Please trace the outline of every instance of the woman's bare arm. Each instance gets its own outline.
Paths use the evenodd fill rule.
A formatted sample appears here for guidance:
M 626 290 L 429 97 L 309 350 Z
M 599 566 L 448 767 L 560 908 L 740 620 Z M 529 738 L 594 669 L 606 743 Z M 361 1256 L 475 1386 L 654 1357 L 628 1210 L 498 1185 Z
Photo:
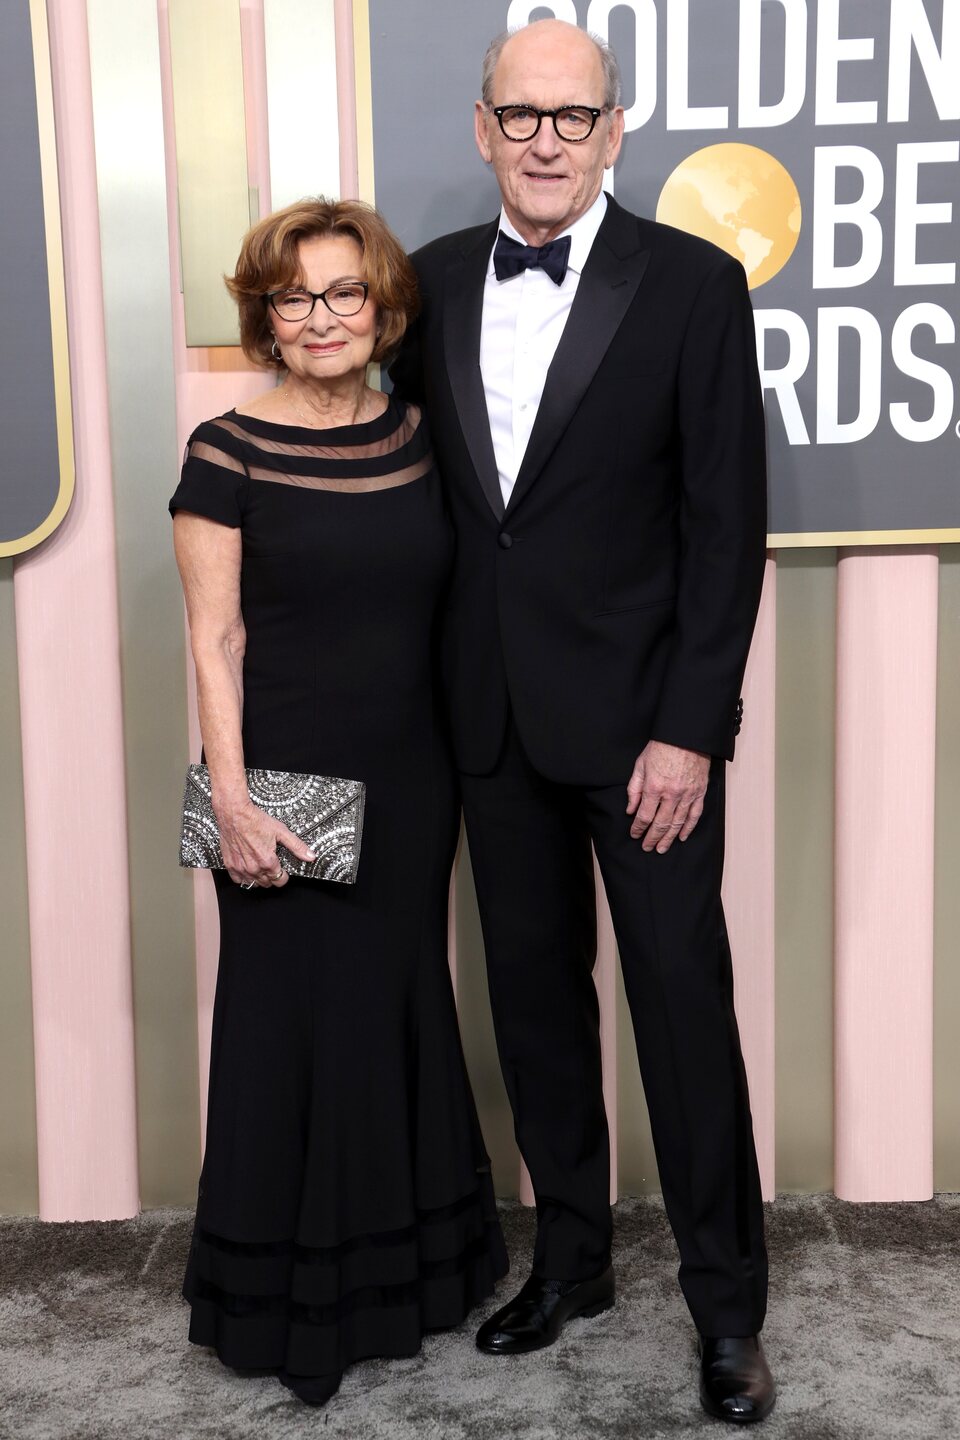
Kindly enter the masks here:
M 174 546 L 186 601 L 192 651 L 197 675 L 200 727 L 210 776 L 213 806 L 220 832 L 222 856 L 229 874 L 236 883 L 286 884 L 287 875 L 275 880 L 279 867 L 276 846 L 281 843 L 300 859 L 314 859 L 314 854 L 298 837 L 251 802 L 246 785 L 242 741 L 243 665 L 246 637 L 240 604 L 240 573 L 242 542 L 240 530 L 179 509 L 174 518 Z

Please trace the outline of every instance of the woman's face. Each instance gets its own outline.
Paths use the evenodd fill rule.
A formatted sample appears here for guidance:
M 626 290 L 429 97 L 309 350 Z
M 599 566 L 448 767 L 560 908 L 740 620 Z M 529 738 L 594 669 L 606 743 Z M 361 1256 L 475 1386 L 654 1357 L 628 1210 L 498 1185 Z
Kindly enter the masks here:
M 369 298 L 356 314 L 342 316 L 333 314 L 322 300 L 317 300 L 311 314 L 304 320 L 290 321 L 282 319 L 271 306 L 270 317 L 283 360 L 289 372 L 309 382 L 321 384 L 354 375 L 363 378 L 376 343 L 377 313 L 375 304 Z M 363 253 L 356 240 L 349 236 L 335 235 L 304 239 L 298 247 L 298 257 L 305 288 L 315 293 L 323 292 L 342 282 L 363 280 Z

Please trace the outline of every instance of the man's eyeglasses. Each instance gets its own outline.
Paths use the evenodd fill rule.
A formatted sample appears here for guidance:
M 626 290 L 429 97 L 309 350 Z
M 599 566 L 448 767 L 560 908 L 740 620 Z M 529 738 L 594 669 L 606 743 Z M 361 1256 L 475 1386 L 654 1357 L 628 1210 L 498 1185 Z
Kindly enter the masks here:
M 538 132 L 543 118 L 551 118 L 556 133 L 561 140 L 576 143 L 584 141 L 592 134 L 597 120 L 607 107 L 568 106 L 560 109 L 540 109 L 525 105 L 490 107 L 497 119 L 502 132 L 507 139 L 516 142 L 530 141 Z
M 282 319 L 293 322 L 307 319 L 312 314 L 317 300 L 321 300 L 330 312 L 338 316 L 348 316 L 358 313 L 366 303 L 369 287 L 367 282 L 351 281 L 332 286 L 323 292 L 311 292 L 305 289 L 293 288 L 272 292 L 266 297 L 270 305 Z

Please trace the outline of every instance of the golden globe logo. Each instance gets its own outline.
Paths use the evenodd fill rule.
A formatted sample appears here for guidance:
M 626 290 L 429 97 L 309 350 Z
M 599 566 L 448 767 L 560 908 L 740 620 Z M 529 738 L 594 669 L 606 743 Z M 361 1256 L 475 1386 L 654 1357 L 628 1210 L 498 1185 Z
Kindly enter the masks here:
M 657 210 L 657 219 L 712 241 L 743 263 L 751 290 L 777 275 L 792 255 L 800 233 L 802 210 L 798 188 L 788 171 L 775 157 L 757 147 L 739 143 L 724 143 L 699 149 L 676 167 L 663 186 Z

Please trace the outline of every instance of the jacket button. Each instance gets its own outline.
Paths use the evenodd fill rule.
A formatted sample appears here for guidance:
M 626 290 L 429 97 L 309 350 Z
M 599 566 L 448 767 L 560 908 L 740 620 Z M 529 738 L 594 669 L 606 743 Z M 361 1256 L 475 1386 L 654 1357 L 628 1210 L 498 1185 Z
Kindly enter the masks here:
M 505 532 L 501 532 L 498 536 L 498 543 L 501 548 L 507 549 L 511 548 L 513 541 L 511 535 Z

